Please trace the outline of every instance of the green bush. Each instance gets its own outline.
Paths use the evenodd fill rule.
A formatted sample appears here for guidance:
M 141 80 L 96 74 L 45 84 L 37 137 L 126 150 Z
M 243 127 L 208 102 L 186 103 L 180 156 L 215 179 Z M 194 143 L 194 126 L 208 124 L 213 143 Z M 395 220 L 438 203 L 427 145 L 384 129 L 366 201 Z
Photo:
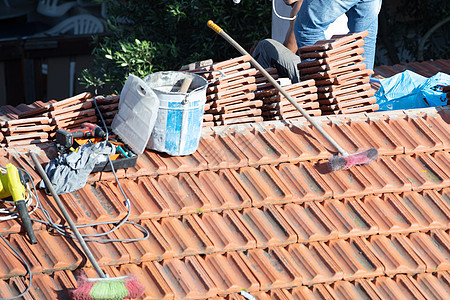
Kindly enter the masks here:
M 246 0 L 237 5 L 231 0 L 204 1 L 198 0 L 177 0 L 173 1 L 151 0 L 130 0 L 126 1 L 107 1 L 109 17 L 108 21 L 109 35 L 94 39 L 95 46 L 94 53 L 94 64 L 91 69 L 83 71 L 81 81 L 84 85 L 116 92 L 120 91 L 127 76 L 131 73 L 141 77 L 153 72 L 164 70 L 177 70 L 183 65 L 198 61 L 209 59 L 216 61 L 221 61 L 241 55 L 235 49 L 213 31 L 207 27 L 207 21 L 211 19 L 220 26 L 239 43 L 249 51 L 255 41 L 270 37 L 271 19 L 271 1 L 265 0 Z
M 446 59 L 450 58 L 450 33 L 449 29 L 450 23 L 448 20 L 450 11 L 450 2 L 447 0 L 393 0 L 391 1 L 383 1 L 382 8 L 379 18 L 379 25 L 377 51 L 378 59 L 377 64 L 385 64 L 389 65 L 420 60 L 442 59 Z M 439 27 L 434 27 L 446 20 L 448 21 Z M 423 57 L 420 57 L 419 52 L 423 52 Z M 423 47 L 419 44 L 423 40 Z

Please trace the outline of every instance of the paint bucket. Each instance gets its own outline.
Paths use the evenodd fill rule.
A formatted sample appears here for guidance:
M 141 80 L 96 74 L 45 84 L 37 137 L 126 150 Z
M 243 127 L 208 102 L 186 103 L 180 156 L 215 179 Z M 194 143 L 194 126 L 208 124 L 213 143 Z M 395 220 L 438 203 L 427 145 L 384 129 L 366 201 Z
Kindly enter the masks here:
M 188 155 L 194 153 L 198 147 L 201 134 L 204 110 L 204 106 L 206 101 L 206 89 L 208 85 L 207 80 L 200 76 L 195 74 L 185 72 L 173 71 L 163 71 L 148 75 L 142 79 L 153 91 L 157 96 L 159 100 L 159 107 L 158 112 L 152 133 L 147 144 L 147 148 L 177 156 Z M 191 84 L 186 93 L 179 92 L 181 86 L 186 78 L 192 80 Z

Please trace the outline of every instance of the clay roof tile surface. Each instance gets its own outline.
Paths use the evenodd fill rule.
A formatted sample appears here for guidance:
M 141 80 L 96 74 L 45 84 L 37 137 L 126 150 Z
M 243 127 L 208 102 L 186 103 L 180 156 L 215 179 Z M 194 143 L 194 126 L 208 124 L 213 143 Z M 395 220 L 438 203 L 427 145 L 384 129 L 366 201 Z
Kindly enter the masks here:
M 144 235 L 140 225 L 148 231 L 148 237 L 135 242 L 120 241 L 101 243 L 89 241 L 88 245 L 105 273 L 113 277 L 133 273 L 147 287 L 142 299 L 177 298 L 245 299 L 239 293 L 244 290 L 258 299 L 295 298 L 379 299 L 384 298 L 445 299 L 450 291 L 450 174 L 450 106 L 431 108 L 317 117 L 324 129 L 351 153 L 374 147 L 379 150 L 380 158 L 370 164 L 330 173 L 324 169 L 324 164 L 336 150 L 305 121 L 277 121 L 204 128 L 198 150 L 192 156 L 172 157 L 148 150 L 138 158 L 136 166 L 116 172 L 119 182 L 131 204 L 130 220 L 139 225 L 127 223 L 107 235 L 111 240 L 138 239 Z M 79 248 L 77 242 L 62 236 L 38 222 L 33 221 L 38 243 L 31 246 L 16 220 L 0 221 L 0 232 L 19 252 L 30 266 L 34 279 L 27 299 L 67 299 L 69 290 L 77 287 L 76 274 L 81 267 L 92 279 L 98 276 Z M 120 222 L 128 213 L 120 188 L 111 172 L 99 172 L 91 175 L 83 189 L 60 196 L 75 224 L 82 225 L 100 222 Z M 29 283 L 25 268 L 4 241 L 0 239 L 0 297 L 11 297 L 23 291 Z M 23 146 L 0 148 L 0 166 L 10 162 L 29 171 L 34 183 L 41 181 L 27 152 L 32 148 L 38 150 L 40 162 L 44 164 L 57 154 L 52 141 Z M 53 198 L 40 189 L 38 195 L 42 205 L 56 223 L 65 224 Z M 404 65 L 424 72 L 450 66 L 447 60 Z M 15 119 L 10 117 L 30 110 L 23 105 L 16 108 L 3 106 L 1 120 Z M 83 234 L 100 234 L 110 231 L 115 224 L 106 224 L 80 229 Z M 398 68 L 382 67 L 375 70 L 376 77 L 399 72 Z M 37 210 L 31 217 L 44 221 L 43 211 Z M 40 102 L 32 105 L 35 109 L 51 106 Z

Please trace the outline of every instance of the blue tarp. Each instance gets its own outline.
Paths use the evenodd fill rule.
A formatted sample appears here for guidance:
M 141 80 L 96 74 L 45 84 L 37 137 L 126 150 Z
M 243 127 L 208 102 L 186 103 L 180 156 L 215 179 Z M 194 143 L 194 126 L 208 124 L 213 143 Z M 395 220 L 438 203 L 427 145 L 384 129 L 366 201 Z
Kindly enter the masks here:
M 442 87 L 445 86 L 450 85 L 450 76 L 445 73 L 439 73 L 429 78 L 422 76 L 411 71 L 408 70 L 391 77 L 379 80 L 381 86 L 375 95 L 380 111 L 433 107 L 447 105 L 446 93 L 443 92 Z

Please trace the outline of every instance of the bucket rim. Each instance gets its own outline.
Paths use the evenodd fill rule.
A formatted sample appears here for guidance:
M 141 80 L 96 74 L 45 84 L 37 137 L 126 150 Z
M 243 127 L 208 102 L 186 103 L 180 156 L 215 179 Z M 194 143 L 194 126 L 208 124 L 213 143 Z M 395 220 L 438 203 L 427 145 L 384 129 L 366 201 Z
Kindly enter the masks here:
M 187 93 L 177 92 L 167 92 L 157 88 L 159 87 L 151 87 L 151 89 L 164 93 L 167 93 L 177 95 L 184 95 L 189 94 L 198 90 L 200 90 L 206 88 L 209 84 L 209 82 L 203 77 L 194 73 L 183 71 L 176 71 L 170 70 L 172 71 L 160 71 L 149 74 L 145 76 L 142 80 L 148 84 L 146 79 L 152 77 L 157 75 L 155 74 L 162 74 L 167 73 L 165 74 L 173 73 L 184 74 L 197 78 L 202 81 L 203 81 L 203 84 Z

